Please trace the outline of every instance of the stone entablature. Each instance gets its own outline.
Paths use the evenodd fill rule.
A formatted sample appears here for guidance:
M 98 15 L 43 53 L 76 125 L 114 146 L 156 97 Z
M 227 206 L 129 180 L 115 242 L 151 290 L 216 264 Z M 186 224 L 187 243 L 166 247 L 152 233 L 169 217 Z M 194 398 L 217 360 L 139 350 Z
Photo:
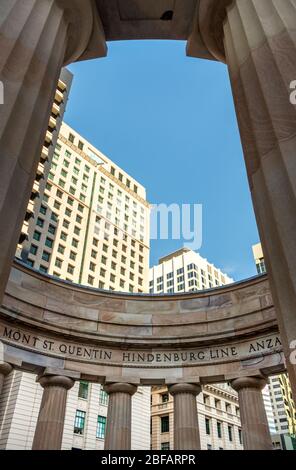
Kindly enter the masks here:
M 205 292 L 165 296 L 136 295 L 106 292 L 71 284 L 36 272 L 15 261 L 1 310 L 0 337 L 4 345 L 5 361 L 14 363 L 22 359 L 22 369 L 51 368 L 64 369 L 77 372 L 85 379 L 103 383 L 121 380 L 132 383 L 149 385 L 182 381 L 210 383 L 226 381 L 238 376 L 283 371 L 284 365 L 281 342 L 278 332 L 276 318 L 266 276 Z

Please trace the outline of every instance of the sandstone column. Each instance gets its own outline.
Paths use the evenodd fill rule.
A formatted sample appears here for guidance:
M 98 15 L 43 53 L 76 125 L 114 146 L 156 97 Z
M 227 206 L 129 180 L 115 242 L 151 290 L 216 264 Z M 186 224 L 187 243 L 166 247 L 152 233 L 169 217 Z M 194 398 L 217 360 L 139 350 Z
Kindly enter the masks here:
M 295 162 L 296 134 L 296 107 L 292 93 L 296 78 L 296 39 L 295 35 L 296 13 L 296 0 L 290 0 L 213 0 L 201 0 L 200 11 L 200 27 L 204 41 L 211 52 L 219 60 L 225 60 L 228 65 L 251 192 L 256 216 L 262 242 L 274 301 L 276 306 L 281 336 L 294 395 L 296 400 L 296 364 L 289 360 L 291 348 L 295 349 L 296 331 L 296 166 Z
M 232 387 L 238 392 L 241 419 L 244 450 L 272 450 L 273 448 L 262 394 L 262 390 L 268 382 L 264 378 L 248 377 L 241 377 L 231 382 Z
M 169 393 L 173 395 L 174 399 L 174 450 L 200 450 L 201 448 L 199 430 L 197 408 L 196 397 L 201 391 L 201 386 L 196 384 L 181 383 L 168 386 Z
M 64 425 L 64 421 L 66 408 L 67 392 L 75 384 L 74 380 L 66 376 L 52 375 L 43 375 L 38 380 L 44 390 L 34 437 L 32 449 L 35 450 L 61 450 Z
M 93 0 L 0 0 L 0 83 L 4 90 L 4 104 L 0 104 L 0 280 L 0 303 L 5 288 L 32 188 L 48 123 L 57 83 L 62 66 L 79 58 L 87 49 L 94 28 L 98 23 L 98 19 L 94 17 Z
M 131 423 L 132 401 L 132 395 L 137 392 L 137 387 L 134 385 L 126 383 L 113 383 L 104 386 L 104 390 L 109 394 L 109 398 L 105 442 L 105 450 L 131 450 Z
M 5 362 L 0 362 L 0 395 L 1 395 L 5 377 L 11 372 L 13 368 L 12 367 L 9 363 Z

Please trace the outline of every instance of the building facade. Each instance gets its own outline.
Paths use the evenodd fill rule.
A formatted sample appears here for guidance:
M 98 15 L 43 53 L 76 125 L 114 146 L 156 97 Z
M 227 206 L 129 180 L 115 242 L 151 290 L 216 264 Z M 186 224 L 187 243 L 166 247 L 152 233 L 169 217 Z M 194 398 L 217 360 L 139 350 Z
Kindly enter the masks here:
M 292 392 L 288 374 L 281 374 L 281 375 L 270 378 L 268 386 L 272 404 L 273 414 L 275 425 L 275 433 L 280 435 L 283 434 L 288 434 L 295 437 L 296 435 L 296 410 L 294 401 L 292 397 Z M 252 247 L 253 254 L 258 274 L 266 274 L 266 268 L 262 246 L 260 243 Z M 283 444 L 283 440 L 278 439 L 275 445 L 278 447 Z
M 30 198 L 17 247 L 16 256 L 20 258 L 25 257 L 29 247 L 29 237 L 30 229 L 35 223 L 35 218 L 38 212 L 38 208 L 43 198 L 46 181 L 51 167 L 52 161 L 58 138 L 70 93 L 73 79 L 72 73 L 64 67 L 61 72 L 58 82 L 52 107 L 47 130 L 34 182 Z
M 148 288 L 149 264 L 149 235 L 150 207 L 147 201 L 145 188 L 132 178 L 64 122 L 61 127 L 44 190 L 43 197 L 35 203 L 34 212 L 35 219 L 29 223 L 27 249 L 23 248 L 22 257 L 30 266 L 45 273 L 73 282 L 98 288 L 119 291 L 146 292 Z
M 149 278 L 149 292 L 157 294 L 170 293 L 180 293 L 208 289 L 232 283 L 233 279 L 228 276 L 219 269 L 195 252 L 187 248 L 183 248 L 160 259 L 158 264 L 150 269 Z
M 243 450 L 240 416 L 237 395 L 231 387 L 226 384 L 220 384 L 213 386 L 205 386 L 197 398 L 197 407 L 200 437 L 202 450 Z M 167 387 L 152 387 L 151 414 L 151 439 L 152 449 L 159 450 L 174 450 L 174 412 L 173 398 L 168 392 Z

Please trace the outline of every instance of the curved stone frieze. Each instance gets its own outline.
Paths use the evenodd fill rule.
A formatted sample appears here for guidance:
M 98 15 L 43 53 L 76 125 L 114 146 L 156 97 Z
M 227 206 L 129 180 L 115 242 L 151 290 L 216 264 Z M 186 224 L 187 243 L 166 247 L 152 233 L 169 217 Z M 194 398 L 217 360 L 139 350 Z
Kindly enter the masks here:
M 106 292 L 76 285 L 45 276 L 16 262 L 12 270 L 1 310 L 0 321 L 0 338 L 4 345 L 4 360 L 26 370 L 50 368 L 70 370 L 87 379 L 110 382 L 119 380 L 134 383 L 152 384 L 161 382 L 172 383 L 179 381 L 195 382 L 202 381 L 206 383 L 229 380 L 240 375 L 278 372 L 284 370 L 282 347 L 267 278 L 262 277 L 205 292 L 166 296 L 136 295 Z

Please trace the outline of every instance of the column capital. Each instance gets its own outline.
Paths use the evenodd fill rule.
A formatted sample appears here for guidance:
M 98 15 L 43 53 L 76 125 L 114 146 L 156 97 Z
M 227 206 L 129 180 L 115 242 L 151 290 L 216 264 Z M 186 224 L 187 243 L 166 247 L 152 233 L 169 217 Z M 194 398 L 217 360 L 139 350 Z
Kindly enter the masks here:
M 4 375 L 5 376 L 9 374 L 12 370 L 13 369 L 12 365 L 6 362 L 0 362 L 0 374 Z
M 175 395 L 181 393 L 186 393 L 191 394 L 196 396 L 200 394 L 202 389 L 202 388 L 200 384 L 182 383 L 176 383 L 178 384 L 169 385 L 168 388 L 169 393 L 174 396 Z
M 43 375 L 39 377 L 38 376 L 37 380 L 43 388 L 54 387 L 59 387 L 63 388 L 67 390 L 71 389 L 74 386 L 75 382 L 72 378 L 66 376 L 58 375 Z
M 266 378 L 262 377 L 239 377 L 239 378 L 232 380 L 231 383 L 232 388 L 237 392 L 245 388 L 253 388 L 261 390 L 267 385 L 268 381 Z
M 120 383 L 119 382 L 115 383 L 105 384 L 103 387 L 104 391 L 109 394 L 116 393 L 126 393 L 132 396 L 133 395 L 135 394 L 137 390 L 137 386 L 129 383 Z
M 64 18 L 68 25 L 67 47 L 65 55 L 65 65 L 80 60 L 97 57 L 102 57 L 106 56 L 107 50 L 104 32 L 102 24 L 99 18 L 97 9 L 92 0 L 53 0 L 56 2 L 57 6 L 64 10 Z
M 199 15 L 199 29 L 203 40 L 210 53 L 219 61 L 225 62 L 224 35 L 223 27 L 227 12 L 227 7 L 231 5 L 235 0 L 200 0 Z

